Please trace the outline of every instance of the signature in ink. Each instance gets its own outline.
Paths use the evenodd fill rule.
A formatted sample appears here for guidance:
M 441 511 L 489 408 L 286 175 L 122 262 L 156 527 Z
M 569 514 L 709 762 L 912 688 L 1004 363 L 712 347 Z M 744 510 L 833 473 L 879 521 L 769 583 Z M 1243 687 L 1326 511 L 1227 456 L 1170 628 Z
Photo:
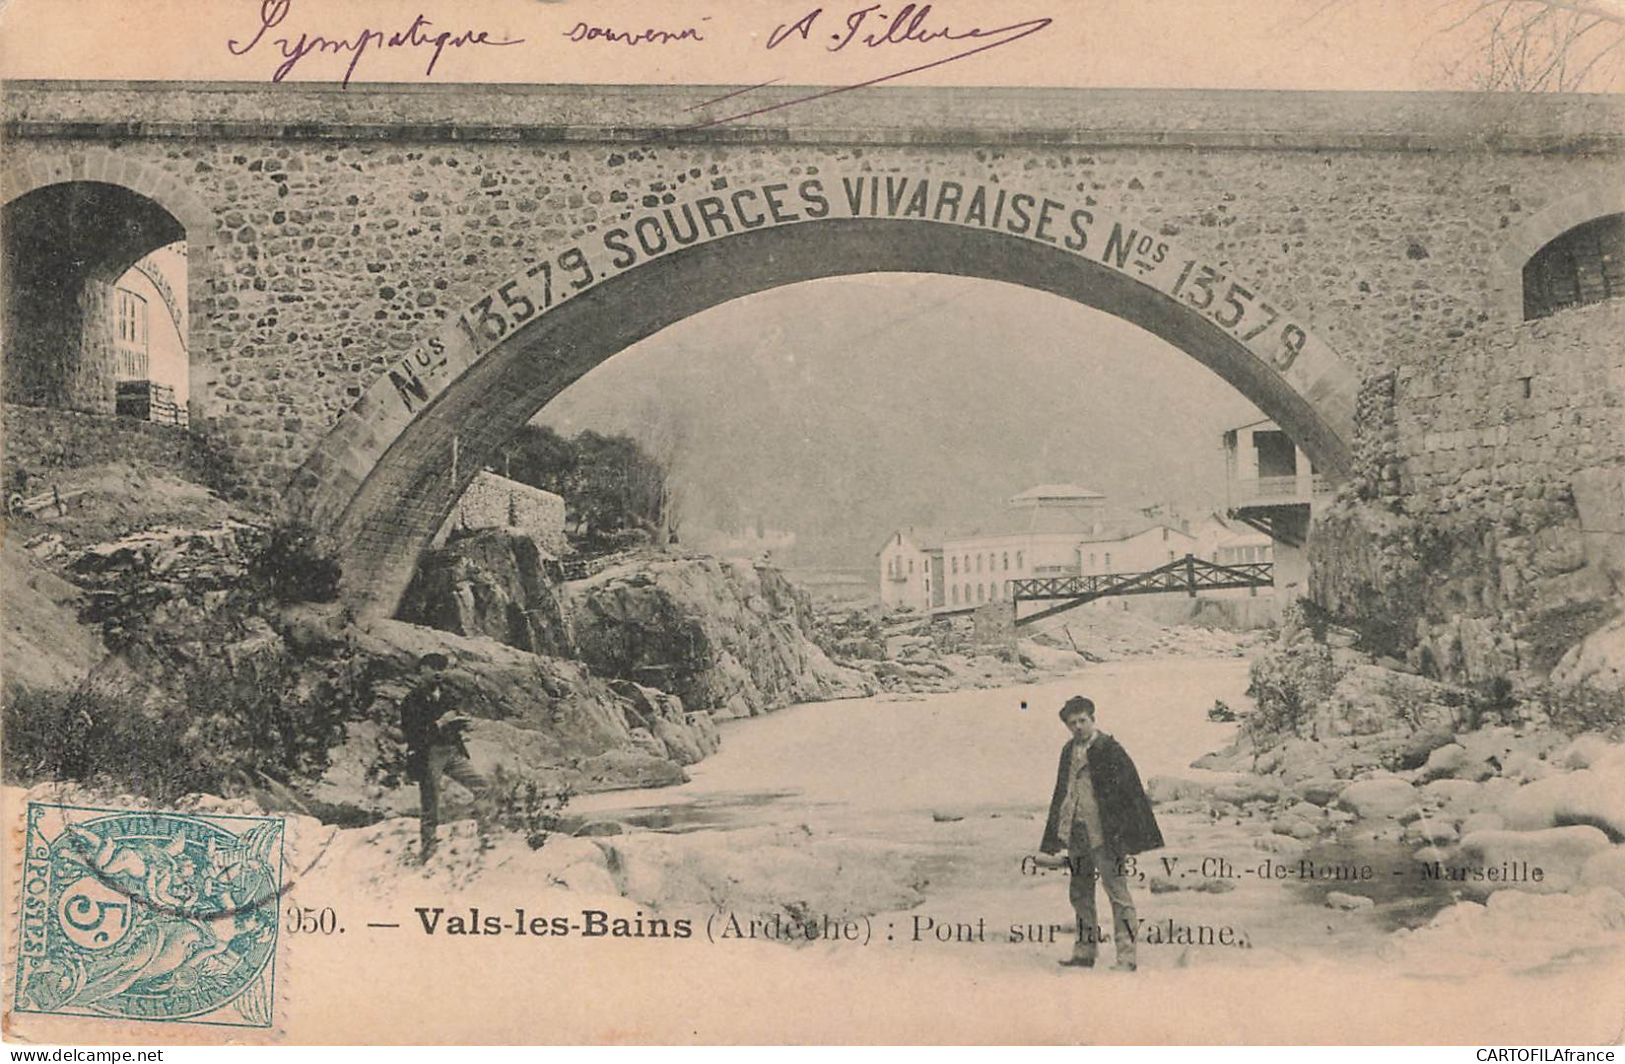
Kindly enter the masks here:
M 700 32 L 698 27 L 691 26 L 675 31 L 647 28 L 639 31 L 617 30 L 608 26 L 593 26 L 578 21 L 573 28 L 562 35 L 571 41 L 577 42 L 601 40 L 606 42 L 634 46 L 647 43 L 662 44 L 685 41 L 702 41 L 706 39 Z M 700 21 L 709 21 L 710 16 L 703 16 Z
M 347 88 L 363 55 L 369 47 L 390 48 L 432 48 L 424 76 L 431 76 L 445 49 L 471 46 L 505 46 L 523 43 L 523 38 L 491 39 L 488 30 L 433 31 L 433 22 L 420 12 L 404 30 L 390 34 L 378 29 L 363 28 L 351 38 L 333 38 L 301 32 L 295 41 L 291 34 L 271 41 L 281 53 L 283 61 L 273 72 L 271 80 L 279 83 L 310 53 L 352 54 L 341 83 Z M 269 32 L 281 24 L 290 13 L 292 0 L 262 0 L 260 7 L 260 25 L 252 38 L 244 44 L 233 38 L 227 41 L 228 51 L 237 56 L 243 56 L 254 50 Z
M 1008 45 L 1049 28 L 1054 19 L 1040 16 L 995 27 L 973 26 L 953 27 L 933 15 L 931 4 L 906 3 L 892 14 L 884 10 L 885 5 L 878 3 L 849 11 L 844 17 L 825 18 L 825 9 L 818 6 L 792 22 L 781 24 L 767 37 L 766 48 L 771 50 L 798 39 L 805 42 L 822 41 L 826 52 L 837 53 L 855 45 L 871 49 L 904 45 L 927 45 L 937 42 L 961 42 L 968 46 L 953 53 L 853 84 L 836 87 L 696 124 L 697 129 L 747 118 L 801 103 L 888 82 Z M 716 103 L 779 81 L 775 79 L 698 104 Z

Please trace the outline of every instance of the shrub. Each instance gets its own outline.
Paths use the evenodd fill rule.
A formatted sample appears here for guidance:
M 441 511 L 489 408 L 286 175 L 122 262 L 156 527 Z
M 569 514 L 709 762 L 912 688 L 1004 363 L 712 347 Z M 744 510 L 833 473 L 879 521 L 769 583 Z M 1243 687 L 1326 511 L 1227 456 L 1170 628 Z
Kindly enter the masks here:
M 248 577 L 255 589 L 278 603 L 331 602 L 337 598 L 341 571 L 340 565 L 310 527 L 294 522 L 285 522 L 272 529 L 263 544 L 248 562 Z
M 189 793 L 239 794 L 270 779 L 282 782 L 318 775 L 326 766 L 329 749 L 343 738 L 344 722 L 367 697 L 362 680 L 345 667 L 315 678 L 303 674 L 286 654 L 271 653 L 237 664 L 211 658 L 167 677 L 160 696 L 151 698 L 152 688 L 121 688 L 86 684 L 68 691 L 19 690 L 4 705 L 4 762 L 7 779 L 23 784 L 46 780 L 102 781 L 163 803 Z
M 568 786 L 552 792 L 544 792 L 534 779 L 515 778 L 507 772 L 498 768 L 492 776 L 493 804 L 493 818 L 498 826 L 520 835 L 532 850 L 541 849 L 549 837 L 556 831 L 573 793 Z
M 140 692 L 85 685 L 73 690 L 18 690 L 4 706 L 4 764 L 7 781 L 23 785 L 45 780 L 101 781 L 165 802 L 187 793 L 208 789 L 216 780 L 198 758 L 196 747 L 186 739 L 184 710 L 170 702 L 146 703 Z
M 1328 648 L 1318 643 L 1302 643 L 1256 658 L 1251 666 L 1249 694 L 1254 700 L 1254 709 L 1246 714 L 1244 726 L 1255 738 L 1284 735 L 1299 735 L 1314 709 L 1328 698 L 1337 680 L 1337 673 Z
M 1625 691 L 1609 691 L 1588 685 L 1560 686 L 1545 684 L 1531 692 L 1529 699 L 1541 708 L 1553 725 L 1570 734 L 1589 731 L 1608 732 L 1625 728 Z

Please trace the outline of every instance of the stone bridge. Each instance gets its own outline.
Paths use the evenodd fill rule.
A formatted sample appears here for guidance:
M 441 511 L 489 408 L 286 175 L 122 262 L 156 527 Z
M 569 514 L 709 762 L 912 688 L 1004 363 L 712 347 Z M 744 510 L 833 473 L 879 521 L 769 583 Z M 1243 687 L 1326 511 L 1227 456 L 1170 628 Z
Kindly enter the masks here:
M 96 409 L 106 390 L 91 320 L 108 282 L 146 252 L 183 236 L 187 243 L 191 428 L 228 457 L 252 498 L 280 501 L 342 544 L 348 593 L 367 611 L 392 611 L 421 551 L 466 484 L 508 437 L 568 384 L 628 345 L 696 312 L 760 290 L 831 275 L 884 271 L 958 273 L 1037 288 L 1113 313 L 1161 337 L 1223 377 L 1282 425 L 1331 476 L 1383 482 L 1447 507 L 1467 470 L 1517 481 L 1528 463 L 1620 462 L 1618 343 L 1559 324 L 1558 353 L 1526 319 L 1524 271 L 1533 256 L 1578 225 L 1625 212 L 1625 102 L 1594 97 L 1154 91 L 889 89 L 843 94 L 706 127 L 722 89 L 688 87 L 370 86 L 23 82 L 5 87 L 6 400 Z M 757 89 L 758 106 L 798 92 Z

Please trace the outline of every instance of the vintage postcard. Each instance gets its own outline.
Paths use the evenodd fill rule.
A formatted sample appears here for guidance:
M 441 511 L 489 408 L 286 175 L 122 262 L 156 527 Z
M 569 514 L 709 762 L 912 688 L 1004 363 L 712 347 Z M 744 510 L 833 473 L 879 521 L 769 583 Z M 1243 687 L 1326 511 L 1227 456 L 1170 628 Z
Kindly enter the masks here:
M 0 7 L 0 334 L 3 338 L 3 1035 L 14 1044 L 983 1043 L 1617 1044 L 1625 1034 L 1625 11 L 1621 0 L 944 0 L 936 3 L 514 0 L 14 0 Z

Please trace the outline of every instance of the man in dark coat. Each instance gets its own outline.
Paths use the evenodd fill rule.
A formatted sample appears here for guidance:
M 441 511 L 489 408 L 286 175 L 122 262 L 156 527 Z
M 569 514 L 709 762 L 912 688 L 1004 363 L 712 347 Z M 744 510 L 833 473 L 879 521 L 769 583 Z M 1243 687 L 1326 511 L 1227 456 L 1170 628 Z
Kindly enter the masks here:
M 420 860 L 426 862 L 435 850 L 440 811 L 442 774 L 457 781 L 474 794 L 476 815 L 483 823 L 489 812 L 490 783 L 471 761 L 463 738 L 470 720 L 458 712 L 444 675 L 450 661 L 441 653 L 427 653 L 419 659 L 419 681 L 401 704 L 401 726 L 407 746 L 406 768 L 419 787 L 421 804 L 421 837 Z
M 1112 908 L 1118 969 L 1132 971 L 1136 968 L 1137 915 L 1121 861 L 1127 856 L 1165 845 L 1133 761 L 1117 740 L 1096 728 L 1094 703 L 1078 695 L 1068 700 L 1059 713 L 1072 736 L 1061 751 L 1058 775 L 1041 846 L 1042 853 L 1053 855 L 1065 848 L 1070 872 L 1069 895 L 1077 917 L 1077 938 L 1071 958 L 1059 962 L 1067 966 L 1093 967 L 1101 935 L 1096 919 L 1095 878 L 1100 878 Z

